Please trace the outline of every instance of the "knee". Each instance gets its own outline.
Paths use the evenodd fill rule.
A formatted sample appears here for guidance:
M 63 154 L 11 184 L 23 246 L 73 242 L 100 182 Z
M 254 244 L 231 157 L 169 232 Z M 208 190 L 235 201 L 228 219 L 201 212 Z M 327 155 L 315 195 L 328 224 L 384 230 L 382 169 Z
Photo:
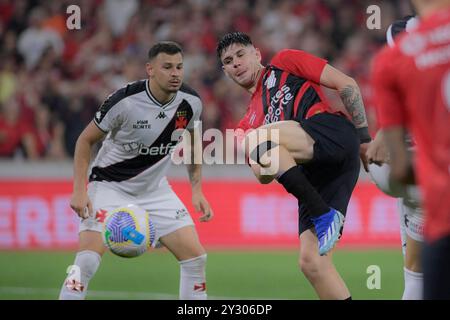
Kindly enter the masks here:
M 80 233 L 79 242 L 79 252 L 87 251 L 91 251 L 101 256 L 105 253 L 107 249 L 102 240 L 100 232 L 92 231 L 84 231 Z
M 267 184 L 272 182 L 275 178 L 275 174 L 268 172 L 268 169 L 266 168 L 262 168 L 261 166 L 257 165 L 253 165 L 252 168 L 254 174 L 260 184 Z
M 184 260 L 180 261 L 179 262 L 181 269 L 182 272 L 190 273 L 194 273 L 203 272 L 205 268 L 207 259 L 207 254 L 205 253 L 201 255 L 194 258 Z
M 202 253 L 202 254 L 193 258 L 180 261 L 180 264 L 191 264 L 202 265 L 206 264 L 207 259 L 207 255 L 206 253 Z
M 320 264 L 318 255 L 317 257 L 311 254 L 301 254 L 301 256 L 299 260 L 299 268 L 304 275 L 306 276 L 309 281 L 313 281 L 319 277 L 320 271 Z

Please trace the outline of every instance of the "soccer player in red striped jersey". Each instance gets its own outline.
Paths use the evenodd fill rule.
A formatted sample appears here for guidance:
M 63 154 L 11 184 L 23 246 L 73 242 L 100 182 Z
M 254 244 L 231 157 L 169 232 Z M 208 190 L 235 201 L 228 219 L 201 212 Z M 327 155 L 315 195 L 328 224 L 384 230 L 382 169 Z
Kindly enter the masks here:
M 252 95 L 247 112 L 238 127 L 246 132 L 240 136 L 252 170 L 261 183 L 268 183 L 276 179 L 287 191 L 295 196 L 299 202 L 300 268 L 310 282 L 321 299 L 351 299 L 350 293 L 333 264 L 330 252 L 340 237 L 349 200 L 358 178 L 360 167 L 360 153 L 366 168 L 365 147 L 370 140 L 364 108 L 359 89 L 354 80 L 331 66 L 325 60 L 299 50 L 282 50 L 275 55 L 267 66 L 261 65 L 261 55 L 247 34 L 236 32 L 225 35 L 218 44 L 217 53 L 222 63 L 225 74 Z M 327 103 L 319 85 L 338 90 L 345 106 L 351 117 L 351 121 L 342 113 L 333 110 Z
M 385 47 L 377 56 L 374 64 L 373 79 L 378 117 L 390 153 L 391 169 L 391 178 L 403 182 L 411 182 L 417 179 L 424 196 L 425 225 L 424 234 L 426 242 L 423 253 L 424 299 L 450 299 L 450 139 L 450 0 L 414 0 L 413 4 L 421 18 L 421 22 L 416 29 L 399 37 L 397 44 L 394 48 Z M 404 138 L 405 129 L 411 132 L 417 145 L 415 164 L 415 177 L 412 170 L 411 160 L 408 154 Z

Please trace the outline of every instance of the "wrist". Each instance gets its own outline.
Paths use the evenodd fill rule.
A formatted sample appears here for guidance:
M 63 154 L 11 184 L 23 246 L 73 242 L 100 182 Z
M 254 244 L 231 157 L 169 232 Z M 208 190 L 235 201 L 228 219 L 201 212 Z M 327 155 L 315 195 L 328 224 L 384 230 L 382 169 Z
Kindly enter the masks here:
M 368 130 L 368 127 L 364 127 L 360 128 L 357 128 L 357 132 L 360 142 L 360 144 L 367 143 L 371 141 L 372 140 Z
M 86 188 L 85 185 L 81 185 L 79 186 L 74 186 L 73 188 L 73 192 L 75 193 L 79 193 L 86 192 Z
M 87 188 L 86 181 L 74 181 L 73 188 L 73 193 L 85 193 L 87 192 Z
M 191 187 L 193 193 L 197 193 L 200 192 L 201 194 L 202 190 L 202 187 L 200 183 L 195 183 L 197 184 L 192 184 Z

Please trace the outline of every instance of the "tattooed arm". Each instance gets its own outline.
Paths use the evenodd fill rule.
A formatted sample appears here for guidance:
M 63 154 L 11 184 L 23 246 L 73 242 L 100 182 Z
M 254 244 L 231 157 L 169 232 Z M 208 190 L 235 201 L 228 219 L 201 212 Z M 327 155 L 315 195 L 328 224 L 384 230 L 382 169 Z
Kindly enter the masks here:
M 359 88 L 355 80 L 336 69 L 330 65 L 327 64 L 324 69 L 321 75 L 320 82 L 323 85 L 329 88 L 337 90 L 347 111 L 348 111 L 356 128 L 363 128 L 368 126 L 364 105 Z
M 368 131 L 368 125 L 364 106 L 360 91 L 356 81 L 328 64 L 323 69 L 320 79 L 320 84 L 332 89 L 334 89 L 338 91 L 344 105 L 344 106 L 350 115 L 353 123 L 357 129 L 361 144 L 360 149 L 360 154 L 365 170 L 368 171 L 368 163 L 366 153 L 367 147 L 367 143 L 371 141 L 371 138 Z
M 365 111 L 362 99 L 359 88 L 354 79 L 352 82 L 339 89 L 339 93 L 344 105 L 346 109 L 352 117 L 352 121 L 356 128 L 368 127 Z

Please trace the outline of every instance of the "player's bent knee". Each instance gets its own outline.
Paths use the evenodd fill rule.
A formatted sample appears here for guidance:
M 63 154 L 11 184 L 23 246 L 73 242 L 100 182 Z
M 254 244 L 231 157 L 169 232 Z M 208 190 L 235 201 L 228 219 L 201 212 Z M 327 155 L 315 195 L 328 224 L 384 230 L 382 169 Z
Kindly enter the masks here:
M 312 254 L 302 254 L 299 260 L 299 267 L 301 271 L 310 281 L 315 279 L 319 276 L 320 272 L 320 262 L 318 258 Z
M 199 257 L 205 256 L 205 262 L 206 260 L 206 252 L 204 248 L 200 245 L 195 247 L 191 250 L 191 256 L 194 257 L 189 259 L 195 259 Z
M 207 258 L 207 254 L 205 253 L 202 254 L 193 258 L 188 259 L 180 261 L 179 260 L 180 265 L 189 266 L 203 266 L 206 264 Z
M 275 178 L 275 176 L 273 175 L 261 175 L 257 177 L 260 184 L 268 184 L 272 182 Z
M 270 164 L 271 162 L 271 157 L 268 156 L 268 152 L 273 149 L 277 147 L 278 145 L 277 143 L 270 140 L 265 141 L 260 143 L 250 151 L 249 158 L 261 166 L 266 166 Z
M 96 253 L 101 256 L 106 252 L 106 248 L 103 242 L 101 235 L 101 233 L 96 231 L 82 231 L 79 235 L 79 252 L 87 250 L 92 251 Z
M 204 255 L 206 252 L 201 244 L 194 226 L 193 225 L 189 225 L 181 228 L 160 238 L 159 240 L 164 246 L 168 248 L 171 252 L 177 259 L 179 261 L 194 259 L 196 257 Z

